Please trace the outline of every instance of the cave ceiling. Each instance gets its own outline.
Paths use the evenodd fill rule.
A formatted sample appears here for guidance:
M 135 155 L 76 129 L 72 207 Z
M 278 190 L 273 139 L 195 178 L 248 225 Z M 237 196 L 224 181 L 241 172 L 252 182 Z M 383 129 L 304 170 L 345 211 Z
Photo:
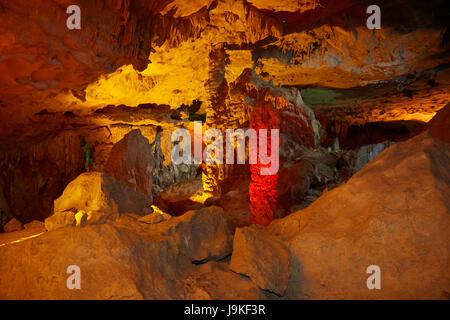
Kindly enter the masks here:
M 448 102 L 449 73 L 448 14 L 436 9 L 446 1 L 379 1 L 382 11 L 382 29 L 370 31 L 366 26 L 366 7 L 372 3 L 360 0 L 296 0 L 270 1 L 262 0 L 170 1 L 120 0 L 78 1 L 82 11 L 82 30 L 68 30 L 66 26 L 67 14 L 65 10 L 71 3 L 65 0 L 3 0 L 0 4 L 0 115 L 4 120 L 2 129 L 12 130 L 13 126 L 30 120 L 40 111 L 87 113 L 108 105 L 136 106 L 147 103 L 165 104 L 175 109 L 184 104 L 189 106 L 194 100 L 207 101 L 208 64 L 211 47 L 222 42 L 229 57 L 224 77 L 230 84 L 247 68 L 253 69 L 260 79 L 274 86 L 298 87 L 305 101 L 321 112 L 328 112 L 337 117 L 367 120 L 428 120 Z

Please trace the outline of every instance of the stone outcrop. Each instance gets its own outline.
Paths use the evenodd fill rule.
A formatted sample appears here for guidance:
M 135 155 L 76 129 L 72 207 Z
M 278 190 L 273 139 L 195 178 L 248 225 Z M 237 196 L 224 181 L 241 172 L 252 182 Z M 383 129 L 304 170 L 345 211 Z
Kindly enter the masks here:
M 2 140 L 0 166 L 1 170 L 0 181 L 3 190 L 0 200 L 4 199 L 3 215 L 7 217 L 15 217 L 26 223 L 38 218 L 41 222 L 53 212 L 53 201 L 60 196 L 66 185 L 84 171 L 84 152 L 82 148 L 83 139 L 90 144 L 94 161 L 93 167 L 94 171 L 100 170 L 105 162 L 105 155 L 110 151 L 111 134 L 107 127 L 89 124 L 83 125 L 77 125 L 77 119 L 71 119 L 61 114 L 39 115 L 35 125 L 28 128 L 29 134 L 25 129 L 15 132 L 22 137 L 14 144 L 12 136 L 4 136 Z M 46 126 L 41 125 L 46 122 Z
M 45 228 L 48 232 L 49 231 L 70 227 L 75 227 L 77 224 L 76 217 L 76 213 L 71 211 L 65 211 L 63 212 L 57 212 L 51 216 L 46 219 L 45 220 Z
M 95 211 L 99 211 L 109 215 L 129 213 L 143 214 L 145 208 L 151 206 L 150 198 L 122 184 L 107 174 L 98 172 L 91 172 L 89 173 L 83 173 L 68 185 L 61 196 L 55 200 L 54 207 L 54 213 L 57 214 L 68 212 L 75 214 L 81 210 L 86 212 Z
M 11 232 L 18 231 L 23 229 L 23 223 L 18 220 L 14 218 L 13 218 L 3 227 L 5 232 Z
M 208 260 L 224 258 L 231 254 L 233 237 L 231 226 L 224 213 L 223 208 L 212 206 L 193 211 L 189 211 L 177 218 L 171 219 L 167 222 L 169 226 L 167 230 L 167 235 L 173 235 L 180 244 L 181 250 L 194 262 L 204 262 Z
M 258 228 L 255 226 L 237 229 L 234 239 L 233 252 L 230 267 L 232 271 L 243 274 L 250 277 L 261 289 L 270 291 L 278 295 L 283 296 L 287 288 L 292 266 L 289 248 L 278 238 L 265 232 L 262 228 Z
M 197 267 L 191 262 L 216 260 L 231 253 L 232 247 L 232 230 L 220 208 L 212 207 L 156 224 L 148 224 L 139 222 L 134 215 L 124 215 L 115 222 L 99 225 L 88 225 L 82 228 L 70 228 L 48 232 L 39 237 L 0 246 L 0 299 L 206 299 L 257 299 L 264 297 L 250 280 L 229 271 L 227 264 L 210 262 Z M 67 276 L 67 268 L 72 265 L 79 265 L 81 273 L 81 290 L 68 290 L 66 286 Z M 22 254 L 16 255 L 18 249 Z
M 139 130 L 134 130 L 125 135 L 125 137 L 114 145 L 111 151 L 108 159 L 104 167 L 103 171 L 134 190 L 152 198 L 153 172 L 155 162 L 153 155 L 153 151 L 148 141 Z
M 141 218 L 138 221 L 142 223 L 151 224 L 155 224 L 169 220 L 171 217 L 169 214 L 165 213 L 158 213 L 154 212 Z

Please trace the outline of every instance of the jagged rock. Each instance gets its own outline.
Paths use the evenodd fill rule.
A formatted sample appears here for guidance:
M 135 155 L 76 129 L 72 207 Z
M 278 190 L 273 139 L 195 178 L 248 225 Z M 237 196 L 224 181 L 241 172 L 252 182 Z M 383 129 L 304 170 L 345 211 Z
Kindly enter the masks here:
M 77 177 L 84 169 L 84 152 L 82 148 L 82 137 L 86 137 L 93 149 L 94 169 L 103 165 L 102 155 L 110 142 L 107 128 L 92 127 L 88 125 L 82 128 L 78 127 L 73 127 L 63 130 L 59 128 L 63 119 L 53 116 L 43 119 L 38 119 L 39 123 L 47 123 L 44 127 L 37 125 L 27 129 L 33 133 L 33 137 L 28 137 L 19 143 L 15 143 L 2 150 L 2 156 L 0 160 L 0 171 L 4 172 L 0 179 L 0 185 L 3 184 L 3 192 L 0 199 L 4 196 L 5 203 L 4 212 L 6 216 L 15 217 L 23 221 L 43 220 L 53 213 L 53 201 L 62 194 L 65 186 Z
M 197 178 L 179 182 L 172 185 L 161 193 L 160 196 L 162 199 L 168 202 L 177 202 L 184 201 L 194 196 L 200 196 L 203 191 L 202 178 Z
M 13 218 L 3 227 L 5 232 L 13 232 L 18 231 L 23 229 L 23 223 L 18 220 L 14 218 Z
M 140 222 L 148 224 L 155 224 L 169 220 L 172 217 L 168 214 L 164 213 L 162 214 L 154 212 L 143 217 L 138 220 Z
M 434 299 L 445 298 L 445 293 L 450 291 L 449 257 L 450 211 L 450 175 L 447 167 L 450 160 L 450 145 L 433 138 L 427 132 L 408 141 L 396 144 L 384 151 L 344 184 L 326 193 L 307 208 L 282 219 L 274 221 L 267 230 L 283 239 L 292 254 L 294 267 L 286 294 L 289 299 Z M 369 276 L 365 271 L 372 264 L 381 268 L 381 290 L 369 290 L 365 284 Z
M 100 212 L 108 216 L 117 214 L 130 213 L 141 214 L 145 207 L 151 206 L 151 200 L 147 197 L 122 184 L 107 174 L 98 172 L 92 172 L 88 173 L 83 173 L 68 185 L 60 198 L 56 199 L 54 203 L 54 210 L 55 214 L 70 211 L 76 213 L 81 210 L 88 212 Z M 95 220 L 99 220 L 98 216 Z
M 450 120 L 450 102 L 434 116 L 432 120 L 428 123 L 428 127 L 431 134 L 435 137 L 445 142 L 450 143 L 450 136 L 449 132 Z
M 230 269 L 236 272 L 249 276 L 261 289 L 270 291 L 278 295 L 283 296 L 287 288 L 292 266 L 289 249 L 283 242 L 255 225 L 255 226 L 237 229 L 234 239 L 233 252 L 230 265 Z
M 311 163 L 306 160 L 302 160 L 295 162 L 285 162 L 280 169 L 279 174 L 278 189 L 279 193 L 278 206 L 280 208 L 288 208 L 301 202 L 308 194 L 310 190 L 310 186 L 311 178 L 314 173 L 314 169 Z
M 160 193 L 159 197 L 160 205 L 164 207 L 165 211 L 166 211 L 172 215 L 178 216 L 190 210 L 196 210 L 201 208 L 204 206 L 201 202 L 202 195 L 203 189 L 202 178 L 196 178 L 194 179 L 190 179 L 183 181 L 177 182 L 173 184 L 162 192 Z
M 240 300 L 256 300 L 265 298 L 264 292 L 261 291 L 251 280 L 244 276 L 235 273 L 229 270 L 228 263 L 209 262 L 198 266 L 198 272 L 192 274 L 182 280 L 183 284 L 186 289 L 186 298 L 194 300 L 217 299 Z
M 92 225 L 96 225 L 103 224 L 109 222 L 114 221 L 119 217 L 119 213 L 110 214 L 112 213 L 107 213 L 100 211 L 88 211 L 87 214 L 88 216 L 87 220 L 87 224 Z
M 68 227 L 75 227 L 77 224 L 76 215 L 74 212 L 70 211 L 67 211 L 63 212 L 57 212 L 45 220 L 45 227 L 47 231 L 50 231 Z
M 222 208 L 215 206 L 189 211 L 179 217 L 171 219 L 165 223 L 169 223 L 169 228 L 164 233 L 168 235 L 173 235 L 180 244 L 180 248 L 186 255 L 190 257 L 193 262 L 202 262 L 208 260 L 220 259 L 231 254 L 233 244 L 233 235 L 231 226 Z
M 296 158 L 300 155 L 303 149 L 294 139 L 287 134 L 281 133 L 280 134 L 280 142 L 279 153 L 280 157 L 285 159 L 288 161 L 294 160 Z
M 23 225 L 26 230 L 45 230 L 45 225 L 44 223 L 40 221 L 35 220 L 29 223 Z
M 155 163 L 151 147 L 148 140 L 143 136 L 140 130 L 133 130 L 113 146 L 109 158 L 104 167 L 104 172 L 109 174 L 117 180 L 123 183 L 133 189 L 147 196 L 152 197 L 153 170 Z
M 214 202 L 218 206 L 222 207 L 225 213 L 233 228 L 242 227 L 250 225 L 249 195 L 248 190 L 249 180 L 247 179 L 240 183 L 235 185 L 233 189 Z
M 0 299 L 191 299 L 203 297 L 215 299 L 250 298 L 254 299 L 261 297 L 257 288 L 250 280 L 230 272 L 226 264 L 196 266 L 192 261 L 217 259 L 232 252 L 232 234 L 225 217 L 219 208 L 212 207 L 156 224 L 141 223 L 132 215 L 122 215 L 121 219 L 108 224 L 96 225 L 89 225 L 83 228 L 69 228 L 45 233 L 41 236 L 11 245 L 0 246 Z M 66 284 L 68 276 L 67 268 L 72 265 L 80 266 L 81 273 L 81 290 L 68 290 Z

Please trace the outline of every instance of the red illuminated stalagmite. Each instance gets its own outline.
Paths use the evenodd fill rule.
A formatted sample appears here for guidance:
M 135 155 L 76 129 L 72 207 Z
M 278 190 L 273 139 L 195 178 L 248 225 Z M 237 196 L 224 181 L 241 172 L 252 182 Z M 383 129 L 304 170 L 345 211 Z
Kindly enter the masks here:
M 250 166 L 251 174 L 251 181 L 249 185 L 250 207 L 250 223 L 264 225 L 266 226 L 270 224 L 276 211 L 276 206 L 278 194 L 277 188 L 278 178 L 278 174 L 270 175 L 261 175 L 261 168 L 267 167 L 271 164 L 266 165 L 261 163 L 259 155 L 257 163 Z M 258 132 L 261 128 L 269 130 L 267 137 L 267 155 L 271 155 L 271 140 L 270 129 L 279 129 L 280 122 L 276 111 L 270 103 L 260 100 L 255 106 L 250 118 L 250 127 Z M 258 156 L 260 147 L 258 143 Z

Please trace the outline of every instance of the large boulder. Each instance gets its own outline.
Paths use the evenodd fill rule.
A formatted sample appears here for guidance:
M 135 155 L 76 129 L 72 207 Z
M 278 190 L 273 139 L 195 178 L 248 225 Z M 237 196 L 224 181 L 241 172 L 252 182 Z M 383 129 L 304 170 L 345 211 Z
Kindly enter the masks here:
M 104 167 L 104 172 L 112 176 L 117 180 L 125 184 L 131 188 L 147 196 L 152 197 L 153 171 L 155 163 L 152 149 L 147 138 L 144 137 L 139 129 L 137 129 L 130 132 L 121 140 L 114 145 L 111 151 L 109 158 Z
M 233 249 L 233 234 L 231 226 L 222 208 L 216 206 L 212 206 L 196 210 L 192 210 L 179 217 L 171 219 L 166 222 L 169 226 L 165 232 L 168 235 L 173 235 L 180 244 L 180 248 L 187 256 L 191 258 L 192 262 L 204 262 L 208 260 L 220 259 L 230 255 Z
M 145 209 L 151 206 L 151 201 L 149 197 L 138 192 L 119 182 L 107 174 L 98 172 L 83 173 L 79 176 L 68 185 L 61 196 L 54 203 L 54 211 L 55 215 L 71 212 L 75 214 L 82 210 L 88 213 L 93 212 L 101 212 L 107 216 L 116 214 L 131 213 L 141 214 L 145 212 Z M 51 217 L 48 219 L 57 219 Z
M 284 295 L 287 287 L 292 265 L 289 249 L 280 239 L 268 233 L 263 231 L 261 227 L 254 225 L 250 227 L 238 228 L 236 231 L 230 268 L 232 270 L 250 277 L 261 289 L 270 291 L 280 296 Z
M 18 231 L 23 229 L 23 223 L 18 220 L 14 218 L 12 218 L 4 227 L 4 231 L 7 232 L 13 232 Z
M 199 266 L 192 262 L 216 260 L 232 252 L 232 233 L 225 216 L 218 208 L 212 207 L 156 224 L 139 223 L 139 216 L 125 214 L 115 221 L 107 224 L 91 225 L 81 228 L 68 228 L 45 233 L 37 237 L 10 244 L 0 245 L 0 299 L 206 299 L 257 299 L 261 297 L 259 290 L 249 279 L 229 271 L 227 262 L 208 262 Z M 65 284 L 70 276 L 67 272 L 68 267 L 74 265 L 79 266 L 81 274 L 81 290 L 69 290 Z
M 267 229 L 284 241 L 293 256 L 294 267 L 286 294 L 287 298 L 330 299 L 428 299 L 445 298 L 450 290 L 450 267 L 449 263 L 450 243 L 450 173 L 447 166 L 450 161 L 450 144 L 439 141 L 426 132 L 406 142 L 396 144 L 385 150 L 346 183 L 326 193 L 307 208 L 282 219 L 273 222 Z M 370 275 L 366 271 L 370 265 L 379 266 L 381 271 L 381 290 L 369 290 L 366 283 Z

